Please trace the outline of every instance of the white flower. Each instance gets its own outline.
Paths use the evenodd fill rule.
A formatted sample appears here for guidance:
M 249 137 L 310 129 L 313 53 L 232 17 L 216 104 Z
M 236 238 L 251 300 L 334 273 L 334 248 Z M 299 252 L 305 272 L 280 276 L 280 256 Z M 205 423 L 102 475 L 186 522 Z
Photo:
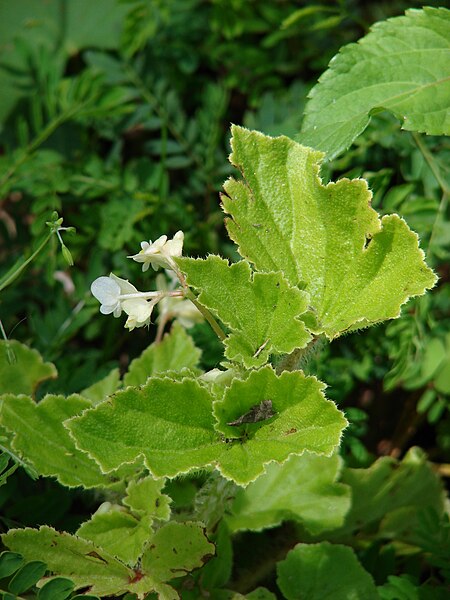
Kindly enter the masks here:
M 108 278 L 104 276 L 96 279 L 91 286 L 91 292 L 100 303 L 100 312 L 103 314 L 112 314 L 116 317 L 120 317 L 122 309 L 128 316 L 125 327 L 131 330 L 137 327 L 141 327 L 149 323 L 152 311 L 155 304 L 160 299 L 160 295 L 153 293 L 146 294 L 140 292 L 130 283 L 126 280 L 120 278 L 111 273 Z M 144 296 L 149 296 L 151 294 L 153 297 L 149 303 Z
M 159 267 L 172 269 L 176 266 L 172 257 L 180 257 L 182 254 L 184 235 L 183 231 L 178 231 L 174 236 L 172 240 L 168 240 L 166 235 L 161 236 L 154 242 L 141 241 L 141 250 L 138 254 L 127 256 L 138 262 L 143 264 L 142 271 L 147 271 L 150 265 L 157 271 Z

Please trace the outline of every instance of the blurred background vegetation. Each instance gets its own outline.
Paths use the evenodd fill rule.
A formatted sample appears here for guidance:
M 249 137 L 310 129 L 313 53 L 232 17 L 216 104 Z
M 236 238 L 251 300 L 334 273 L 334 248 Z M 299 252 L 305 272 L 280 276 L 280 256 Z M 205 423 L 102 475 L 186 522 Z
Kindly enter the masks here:
M 340 47 L 364 36 L 373 23 L 421 6 L 421 2 L 399 0 L 368 3 L 361 0 L 298 1 L 290 0 L 50 0 L 6 0 L 0 7 L 0 276 L 35 249 L 46 232 L 45 223 L 55 209 L 64 217 L 64 225 L 76 227 L 77 233 L 64 235 L 76 263 L 69 269 L 56 242 L 46 248 L 16 282 L 1 292 L 0 317 L 8 336 L 28 344 L 58 366 L 59 380 L 41 386 L 41 392 L 75 393 L 98 380 L 116 366 L 123 368 L 155 338 L 155 327 L 128 333 L 121 320 L 101 316 L 88 288 L 93 280 L 112 271 L 148 291 L 148 279 L 126 255 L 136 253 L 141 241 L 185 231 L 185 254 L 203 256 L 210 252 L 236 259 L 235 249 L 225 234 L 219 196 L 221 185 L 233 171 L 227 160 L 230 123 L 242 124 L 271 135 L 283 134 L 296 138 L 308 92 Z M 323 346 L 302 366 L 329 384 L 328 394 L 346 412 L 351 423 L 342 450 L 350 466 L 368 466 L 377 455 L 402 456 L 411 445 L 421 445 L 445 475 L 450 456 L 450 296 L 449 271 L 450 223 L 447 214 L 449 147 L 443 138 L 418 136 L 400 130 L 397 120 L 384 113 L 374 117 L 370 126 L 347 153 L 323 167 L 324 180 L 343 176 L 367 178 L 374 194 L 374 207 L 381 213 L 399 212 L 419 234 L 429 263 L 441 276 L 436 290 L 406 306 L 402 318 Z M 48 523 L 70 530 L 78 523 L 76 495 L 47 480 L 27 491 L 27 478 L 14 476 L 0 491 L 0 504 L 9 523 Z M 206 325 L 197 325 L 190 331 L 203 351 L 203 365 L 207 370 L 220 364 L 221 351 Z M 35 514 L 29 515 L 30 493 L 35 494 Z M 22 504 L 17 499 L 19 486 L 25 496 Z

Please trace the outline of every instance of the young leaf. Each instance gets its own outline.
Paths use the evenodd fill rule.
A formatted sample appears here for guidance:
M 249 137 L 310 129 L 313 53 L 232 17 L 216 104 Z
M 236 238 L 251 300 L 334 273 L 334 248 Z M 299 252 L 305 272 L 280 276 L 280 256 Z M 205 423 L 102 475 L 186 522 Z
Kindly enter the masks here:
M 244 485 L 254 480 L 264 472 L 264 465 L 272 461 L 283 463 L 292 453 L 300 455 L 307 451 L 323 455 L 330 455 L 339 444 L 341 434 L 347 423 L 343 415 L 336 407 L 334 403 L 326 399 L 322 391 L 325 386 L 314 377 L 307 377 L 301 372 L 284 372 L 278 377 L 271 367 L 267 366 L 258 371 L 253 371 L 245 381 L 235 380 L 225 392 L 223 400 L 214 402 L 214 412 L 218 422 L 217 428 L 224 436 L 226 441 L 225 449 L 220 457 L 218 467 L 224 476 Z M 263 400 L 271 400 L 274 416 L 266 420 L 234 426 L 229 424 L 258 404 Z
M 356 44 L 345 46 L 332 60 L 327 71 L 320 77 L 319 83 L 311 90 L 299 139 L 301 143 L 324 151 L 330 160 L 347 148 L 367 127 L 371 115 L 384 109 L 388 110 L 401 120 L 403 129 L 437 135 L 450 133 L 450 122 L 448 110 L 448 100 L 450 93 L 450 63 L 448 52 L 450 41 L 450 11 L 444 8 L 426 7 L 422 10 L 410 9 L 405 15 L 374 24 L 370 32 Z
M 243 489 L 239 489 L 226 519 L 227 524 L 232 532 L 240 530 L 258 530 L 279 525 L 282 521 L 291 520 L 300 521 L 310 533 L 315 535 L 341 526 L 350 507 L 350 487 L 336 482 L 341 469 L 341 459 L 336 455 L 325 457 L 306 453 L 301 456 L 292 456 L 283 464 L 269 464 L 266 468 L 266 473 Z
M 201 356 L 201 352 L 195 345 L 192 339 L 181 325 L 174 323 L 169 334 L 166 334 L 161 342 L 157 344 L 153 343 L 137 358 L 132 361 L 128 371 L 124 377 L 124 383 L 126 386 L 137 385 L 143 385 L 151 375 L 168 371 L 180 371 L 185 368 L 189 368 L 192 371 L 197 372 L 196 367 Z
M 88 400 L 78 395 L 69 396 L 47 395 L 38 405 L 29 397 L 23 395 L 17 396 L 8 394 L 3 396 L 0 412 L 0 423 L 14 433 L 12 448 L 38 471 L 40 475 L 56 477 L 63 484 L 70 487 L 82 486 L 86 488 L 112 485 L 117 479 L 114 474 L 104 476 L 95 461 L 76 447 L 73 440 L 63 425 L 63 421 L 80 413 L 92 405 Z
M 76 532 L 79 537 L 93 542 L 96 546 L 100 547 L 113 556 L 130 565 L 135 564 L 153 533 L 151 518 L 147 516 L 142 519 L 138 519 L 126 512 L 121 511 L 118 507 L 108 512 L 96 512 L 90 520 L 83 523 Z
M 24 394 L 33 395 L 39 383 L 47 379 L 57 377 L 57 372 L 55 366 L 51 363 L 45 363 L 38 352 L 15 340 L 8 341 L 0 340 L 0 393 Z M 8 352 L 13 354 L 15 358 L 14 362 L 8 361 Z
M 252 273 L 249 264 L 245 261 L 230 265 L 228 261 L 216 256 L 209 256 L 206 260 L 186 258 L 181 258 L 177 261 L 183 271 L 187 276 L 187 282 L 200 291 L 199 301 L 217 315 L 232 331 L 226 341 L 226 357 L 231 360 L 242 361 L 247 368 L 260 366 L 266 363 L 270 354 L 289 353 L 296 348 L 304 348 L 311 338 L 303 322 L 297 318 L 308 309 L 308 295 L 290 286 L 280 273 Z
M 209 542 L 201 525 L 191 522 L 180 523 L 171 521 L 156 531 L 145 551 L 142 558 L 142 567 L 144 572 L 149 572 L 156 581 L 164 582 L 185 575 L 187 571 L 191 571 L 202 566 L 215 554 L 215 546 Z
M 363 568 L 357 559 L 354 552 L 350 547 L 323 542 L 315 545 L 298 544 L 277 567 L 278 577 L 277 582 L 286 600 L 297 600 L 301 599 L 314 600 L 322 600 L 326 598 L 337 600 L 380 600 L 373 579 Z
M 312 330 L 317 334 L 323 332 L 331 339 L 347 331 L 399 316 L 401 306 L 410 297 L 422 294 L 437 282 L 434 273 L 425 265 L 423 252 L 418 248 L 418 238 L 398 215 L 389 215 L 379 219 L 377 214 L 370 206 L 371 195 L 364 180 L 343 180 L 323 186 L 318 175 L 322 154 L 300 145 L 285 137 L 272 138 L 233 125 L 231 162 L 240 168 L 246 181 L 227 180 L 225 187 L 226 195 L 222 196 L 224 210 L 231 215 L 226 224 L 231 238 L 238 244 L 240 254 L 255 264 L 256 268 L 263 271 L 281 271 L 292 286 L 300 285 L 310 296 L 310 302 L 317 324 Z
M 167 520 L 170 518 L 170 506 L 171 498 L 167 495 L 160 493 L 165 484 L 165 479 L 155 479 L 149 476 L 137 481 L 131 481 L 126 490 L 127 494 L 123 502 L 127 506 L 134 512 L 142 516 L 149 515 L 156 519 Z
M 213 396 L 196 380 L 185 378 L 180 381 L 172 381 L 167 378 L 153 377 L 140 389 L 130 388 L 118 392 L 111 400 L 68 421 L 67 426 L 76 440 L 77 445 L 98 461 L 104 471 L 108 472 L 123 464 L 135 461 L 137 457 L 143 456 L 147 467 L 155 477 L 172 476 L 203 466 L 214 465 L 228 478 L 245 485 L 263 473 L 265 464 L 272 461 L 283 462 L 291 454 L 301 454 L 306 451 L 330 455 L 337 446 L 346 421 L 333 403 L 325 399 L 322 392 L 324 385 L 312 377 L 306 377 L 300 372 L 290 373 L 284 372 L 279 378 L 270 367 L 252 372 L 246 381 L 235 380 L 225 393 L 223 402 L 216 402 L 214 411 L 220 423 L 216 426 L 212 411 Z M 275 414 L 271 419 L 234 427 L 228 424 L 265 399 L 271 399 Z

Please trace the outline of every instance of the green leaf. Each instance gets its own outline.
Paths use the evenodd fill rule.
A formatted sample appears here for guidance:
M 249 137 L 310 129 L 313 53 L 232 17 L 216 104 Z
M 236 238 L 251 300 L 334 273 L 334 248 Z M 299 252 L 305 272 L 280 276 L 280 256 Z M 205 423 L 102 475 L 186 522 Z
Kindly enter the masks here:
M 10 576 L 22 566 L 24 562 L 22 555 L 7 551 L 5 551 L 0 554 L 0 579 L 2 579 Z
M 86 450 L 98 461 L 102 468 L 107 472 L 126 462 L 132 462 L 139 456 L 144 456 L 147 465 L 155 477 L 170 476 L 209 464 L 214 461 L 222 444 L 214 429 L 214 419 L 212 413 L 212 395 L 194 379 L 186 378 L 176 382 L 164 377 L 152 377 L 142 388 L 129 388 L 118 392 L 108 401 L 70 421 L 67 425 L 80 447 Z
M 291 456 L 283 465 L 269 464 L 266 468 L 266 473 L 243 489 L 238 490 L 234 501 L 226 518 L 227 524 L 232 532 L 239 530 L 258 530 L 279 525 L 282 521 L 293 520 L 300 521 L 309 532 L 316 535 L 325 531 L 337 528 L 342 525 L 351 503 L 351 488 L 336 481 L 341 469 L 341 459 L 336 455 L 325 457 L 306 453 L 301 456 Z
M 380 600 L 372 578 L 363 568 L 357 559 L 353 550 L 347 546 L 333 545 L 327 542 L 312 545 L 298 544 L 277 567 L 278 577 L 277 582 L 284 596 L 288 600 Z
M 196 380 L 185 378 L 178 382 L 153 376 L 141 389 L 129 388 L 116 394 L 111 400 L 70 420 L 67 424 L 78 445 L 98 461 L 104 471 L 108 472 L 141 456 L 154 477 L 173 476 L 202 466 L 215 465 L 225 477 L 244 485 L 264 472 L 264 464 L 273 461 L 282 462 L 291 454 L 301 454 L 306 451 L 330 455 L 339 443 L 342 430 L 346 425 L 346 420 L 333 403 L 325 399 L 322 392 L 324 385 L 313 377 L 305 377 L 301 372 L 283 373 L 279 378 L 269 366 L 259 371 L 252 372 L 246 381 L 235 380 L 225 392 L 223 401 L 215 403 L 214 412 L 219 421 L 217 427 L 212 412 L 213 396 Z M 275 414 L 271 420 L 234 427 L 227 424 L 267 398 L 271 399 Z
M 70 487 L 81 486 L 85 487 L 108 486 L 118 480 L 114 474 L 107 476 L 103 475 L 95 461 L 77 448 L 63 424 L 65 420 L 78 414 L 91 406 L 90 402 L 78 395 L 69 396 L 47 395 L 38 405 L 29 397 L 23 395 L 15 396 L 9 394 L 3 396 L 0 415 L 1 424 L 14 433 L 12 447 L 26 462 L 31 464 L 41 475 L 55 477 L 63 484 Z
M 423 252 L 418 248 L 418 238 L 398 215 L 386 215 L 380 220 L 370 205 L 371 195 L 364 180 L 343 180 L 323 186 L 318 175 L 322 154 L 298 144 L 286 137 L 271 138 L 233 125 L 231 162 L 242 171 L 246 182 L 229 179 L 225 185 L 226 194 L 222 198 L 224 210 L 232 216 L 227 221 L 228 234 L 239 246 L 239 253 L 261 271 L 281 271 L 292 286 L 299 286 L 310 294 L 310 303 L 316 324 L 307 325 L 316 334 L 323 332 L 331 339 L 345 332 L 399 316 L 401 305 L 413 296 L 421 295 L 437 281 L 434 273 L 425 265 Z
M 328 159 L 332 159 L 348 147 L 367 127 L 371 115 L 384 109 L 390 111 L 401 120 L 403 129 L 435 135 L 450 134 L 450 114 L 448 110 L 448 99 L 450 95 L 450 11 L 444 8 L 427 8 L 422 10 L 410 9 L 405 15 L 375 24 L 369 33 L 356 44 L 345 46 L 332 60 L 327 71 L 320 77 L 319 82 L 310 93 L 310 100 L 307 104 L 299 142 L 326 152 Z
M 169 522 L 156 531 L 142 558 L 142 567 L 144 571 L 151 572 L 153 577 L 158 581 L 164 582 L 185 575 L 187 571 L 191 571 L 202 566 L 215 554 L 215 545 L 209 542 L 201 525 L 193 522 Z
M 170 508 L 171 498 L 167 495 L 160 493 L 165 484 L 165 479 L 155 479 L 149 476 L 137 481 L 131 481 L 126 490 L 127 494 L 122 502 L 134 512 L 142 516 L 149 515 L 156 519 L 167 520 L 170 518 Z
M 124 377 L 124 384 L 128 386 L 134 385 L 136 386 L 145 384 L 148 378 L 153 375 L 167 371 L 180 371 L 185 368 L 197 373 L 196 367 L 201 356 L 201 352 L 195 345 L 192 339 L 181 325 L 174 323 L 169 334 L 166 334 L 161 342 L 152 344 L 137 358 L 132 361 L 128 371 Z
M 91 404 L 96 405 L 104 400 L 109 396 L 116 392 L 120 385 L 120 372 L 118 368 L 116 368 L 103 378 L 82 391 L 80 393 L 81 396 L 91 401 Z
M 410 581 L 407 576 L 401 576 L 399 577 L 390 575 L 392 576 L 388 576 L 388 581 L 382 586 L 378 587 L 379 595 L 382 600 L 419 600 L 423 597 L 420 592 L 419 588 Z
M 249 264 L 245 261 L 230 265 L 228 261 L 216 256 L 209 256 L 206 260 L 186 258 L 181 258 L 177 261 L 187 278 L 188 284 L 201 291 L 198 300 L 217 315 L 232 331 L 226 341 L 226 357 L 231 360 L 242 361 L 247 368 L 260 366 L 266 363 L 270 354 L 289 353 L 296 348 L 304 348 L 311 338 L 303 322 L 297 318 L 308 309 L 308 295 L 290 286 L 280 273 L 252 273 Z
M 8 588 L 11 593 L 19 595 L 33 587 L 44 575 L 47 569 L 47 567 L 45 563 L 39 560 L 32 560 L 20 568 L 9 583 Z
M 57 377 L 57 372 L 55 366 L 51 363 L 45 363 L 38 352 L 15 340 L 7 341 L 0 340 L 0 393 L 25 394 L 33 395 L 39 383 L 48 379 Z M 14 358 L 14 362 L 8 359 L 12 351 Z
M 151 518 L 147 516 L 142 519 L 138 519 L 116 506 L 106 513 L 101 509 L 88 521 L 82 524 L 76 532 L 78 536 L 91 541 L 97 546 L 126 563 L 131 565 L 135 564 L 153 533 Z
M 339 444 L 341 433 L 348 423 L 334 403 L 326 399 L 323 394 L 324 385 L 314 377 L 307 377 L 301 372 L 283 372 L 281 376 L 277 376 L 271 367 L 267 366 L 258 371 L 253 371 L 245 381 L 237 380 L 226 390 L 223 401 L 215 402 L 214 409 L 215 415 L 219 422 L 217 429 L 222 432 L 226 440 L 225 450 L 221 456 L 218 467 L 224 476 L 244 485 L 254 480 L 264 472 L 264 465 L 270 461 L 283 462 L 292 454 L 302 454 L 306 451 L 329 456 Z M 274 415 L 270 420 L 236 426 L 228 425 L 264 400 L 271 400 Z
M 129 568 L 119 561 L 90 542 L 66 533 L 60 533 L 49 527 L 44 526 L 37 530 L 28 528 L 11 530 L 2 536 L 3 541 L 6 546 L 22 554 L 28 562 L 40 559 L 45 561 L 49 570 L 58 575 L 69 578 L 75 583 L 75 589 L 89 586 L 91 594 L 96 594 L 100 596 L 133 591 L 136 572 Z M 143 586 L 142 577 L 138 583 Z M 152 589 L 147 578 L 146 583 Z
M 418 524 L 418 513 L 420 509 L 431 507 L 440 515 L 443 510 L 443 497 L 442 484 L 423 453 L 419 448 L 411 448 L 401 462 L 389 457 L 382 457 L 367 469 L 344 469 L 341 481 L 352 489 L 352 506 L 346 518 L 344 526 L 336 531 L 336 536 L 348 535 L 369 525 L 373 532 L 373 524 L 381 521 L 381 530 L 390 528 L 389 519 L 395 518 L 396 536 L 415 529 L 414 523 Z
M 69 597 L 74 589 L 74 582 L 70 579 L 59 577 L 55 577 L 57 578 L 52 579 L 43 585 L 38 594 L 37 600 L 64 600 Z

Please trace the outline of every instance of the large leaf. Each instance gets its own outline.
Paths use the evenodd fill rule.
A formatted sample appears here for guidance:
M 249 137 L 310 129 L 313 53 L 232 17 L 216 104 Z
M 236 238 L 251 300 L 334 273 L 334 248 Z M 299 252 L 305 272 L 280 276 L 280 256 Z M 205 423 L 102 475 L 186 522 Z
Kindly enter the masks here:
M 217 401 L 214 406 L 214 411 L 218 421 L 217 429 L 222 432 L 227 441 L 225 451 L 220 458 L 219 468 L 224 476 L 244 484 L 256 479 L 264 470 L 264 465 L 270 461 L 283 462 L 292 454 L 302 454 L 306 451 L 329 456 L 338 445 L 342 431 L 348 423 L 334 403 L 326 399 L 323 394 L 324 385 L 314 377 L 307 377 L 301 372 L 283 372 L 281 376 L 277 376 L 271 367 L 267 366 L 258 371 L 253 371 L 245 381 L 237 380 L 226 390 L 223 401 Z M 265 400 L 271 400 L 274 416 L 265 421 L 236 425 L 230 425 Z
M 161 342 L 151 344 L 148 348 L 144 350 L 140 356 L 132 361 L 128 371 L 124 377 L 124 385 L 143 385 L 151 375 L 168 371 L 180 371 L 185 368 L 190 368 L 193 372 L 197 371 L 196 367 L 201 356 L 201 352 L 195 345 L 192 339 L 181 325 L 174 323 L 169 334 L 166 334 Z
M 341 461 L 338 455 L 327 457 L 305 454 L 301 456 L 291 456 L 284 464 L 269 464 L 266 468 L 266 473 L 253 482 L 245 489 L 239 489 L 225 521 L 232 531 L 241 530 L 257 530 L 278 525 L 283 521 L 290 520 L 300 521 L 312 534 L 318 534 L 324 531 L 334 529 L 342 525 L 351 503 L 350 487 L 336 482 L 341 469 Z
M 309 293 L 312 311 L 317 323 L 309 325 L 315 333 L 324 332 L 330 339 L 344 332 L 399 316 L 401 306 L 409 297 L 422 294 L 435 283 L 436 277 L 424 262 L 424 256 L 418 245 L 418 238 L 398 215 L 389 215 L 379 219 L 377 214 L 370 206 L 371 195 L 364 180 L 343 180 L 323 186 L 318 175 L 322 154 L 298 144 L 286 137 L 272 138 L 233 125 L 231 162 L 241 169 L 246 182 L 229 179 L 225 185 L 226 194 L 222 197 L 224 209 L 232 217 L 226 222 L 230 237 L 238 243 L 240 254 L 255 264 L 256 268 L 263 271 L 282 271 L 291 285 L 299 285 Z
M 235 380 L 225 393 L 223 401 L 216 402 L 214 409 L 218 424 L 213 415 L 213 398 L 210 392 L 196 380 L 187 378 L 177 381 L 161 377 L 153 377 L 140 389 L 129 388 L 119 392 L 108 402 L 102 404 L 67 423 L 79 447 L 96 459 L 106 473 L 141 456 L 154 476 L 171 476 L 207 465 L 217 466 L 224 476 L 244 485 L 263 473 L 265 464 L 274 460 L 282 463 L 290 454 L 301 454 L 306 451 L 330 455 L 339 443 L 341 433 L 346 424 L 345 419 L 332 402 L 325 399 L 322 392 L 324 386 L 313 377 L 305 377 L 301 372 L 283 373 L 279 378 L 269 366 L 259 371 L 252 372 L 246 381 Z M 235 427 L 229 424 L 266 399 L 271 399 L 274 415 L 271 419 Z
M 306 311 L 308 306 L 308 295 L 290 286 L 280 273 L 252 273 L 249 264 L 245 261 L 230 265 L 228 261 L 216 256 L 209 256 L 206 260 L 185 258 L 178 259 L 178 263 L 187 276 L 187 282 L 200 291 L 199 301 L 217 315 L 232 331 L 226 341 L 226 356 L 231 360 L 242 361 L 247 368 L 264 365 L 270 353 L 289 353 L 296 348 L 303 348 L 312 338 L 298 317 Z
M 359 562 L 353 550 L 349 547 L 322 542 L 314 545 L 299 544 L 289 552 L 285 560 L 277 564 L 278 577 L 277 582 L 285 598 L 291 600 L 380 600 L 372 577 L 364 569 Z
M 310 93 L 310 100 L 307 104 L 299 142 L 324 151 L 330 159 L 346 149 L 367 126 L 371 115 L 383 109 L 389 110 L 401 120 L 403 129 L 435 135 L 450 133 L 450 113 L 449 108 L 450 86 L 450 11 L 444 8 L 427 8 L 421 10 L 409 9 L 405 16 L 397 17 L 375 24 L 369 34 L 357 43 L 343 47 Z
M 221 444 L 214 429 L 214 419 L 212 413 L 212 397 L 208 391 L 195 380 L 186 378 L 176 381 L 162 377 L 153 377 L 148 380 L 147 384 L 140 388 L 129 388 L 119 392 L 108 401 L 72 420 L 67 425 L 76 439 L 77 444 L 95 458 L 107 473 L 122 463 L 132 462 L 140 455 L 144 456 L 147 464 L 155 476 L 171 476 L 213 462 L 217 455 Z
M 45 363 L 38 352 L 15 340 L 7 341 L 0 340 L 0 393 L 26 394 L 33 395 L 40 382 L 50 378 L 57 378 L 57 372 L 55 366 L 51 363 Z
M 78 395 L 68 396 L 48 395 L 38 404 L 25 395 L 16 396 L 9 394 L 2 397 L 0 423 L 13 433 L 12 448 L 27 463 L 31 464 L 42 476 L 55 476 L 60 482 L 69 487 L 82 486 L 87 488 L 97 486 L 108 486 L 119 480 L 116 473 L 105 475 L 100 471 L 98 464 L 85 453 L 79 450 L 63 425 L 64 420 L 80 413 L 91 406 L 90 401 Z

